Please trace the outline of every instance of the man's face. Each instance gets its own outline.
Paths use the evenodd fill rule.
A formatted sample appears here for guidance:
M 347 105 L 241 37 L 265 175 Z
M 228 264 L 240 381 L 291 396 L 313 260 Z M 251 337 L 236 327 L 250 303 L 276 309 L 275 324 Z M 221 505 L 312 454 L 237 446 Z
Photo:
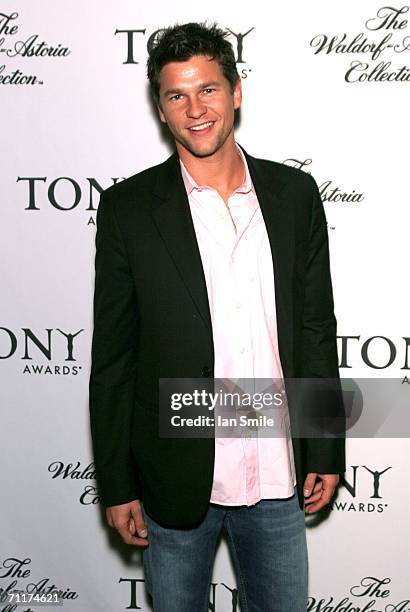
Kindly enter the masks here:
M 212 155 L 217 151 L 221 149 L 231 134 L 233 139 L 234 110 L 240 107 L 241 101 L 241 84 L 240 79 L 232 92 L 228 81 L 224 76 L 219 63 L 204 56 L 195 56 L 189 60 L 181 62 L 170 62 L 163 67 L 160 73 L 160 105 L 158 109 L 161 121 L 167 124 L 176 141 L 177 150 L 181 151 L 181 147 L 196 157 L 204 157 Z

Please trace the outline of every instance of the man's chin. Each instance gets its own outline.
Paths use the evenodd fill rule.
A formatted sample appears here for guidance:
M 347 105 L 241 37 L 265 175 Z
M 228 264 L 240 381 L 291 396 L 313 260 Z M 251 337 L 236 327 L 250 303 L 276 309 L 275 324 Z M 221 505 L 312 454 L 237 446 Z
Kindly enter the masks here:
M 211 156 L 220 148 L 216 145 L 212 146 L 210 145 L 208 146 L 196 147 L 191 145 L 191 143 L 183 143 L 184 148 L 190 152 L 194 156 L 199 158 L 203 158 Z
M 203 158 L 211 156 L 217 151 L 217 147 L 213 149 L 208 151 L 199 151 L 193 150 L 191 151 L 193 155 L 199 158 Z

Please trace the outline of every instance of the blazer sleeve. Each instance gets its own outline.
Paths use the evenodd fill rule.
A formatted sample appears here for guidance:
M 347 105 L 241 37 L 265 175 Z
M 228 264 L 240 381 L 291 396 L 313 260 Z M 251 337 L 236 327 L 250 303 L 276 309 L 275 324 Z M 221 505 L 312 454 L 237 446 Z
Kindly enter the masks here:
M 114 203 L 109 190 L 101 194 L 97 215 L 96 250 L 95 259 L 94 324 L 91 353 L 91 369 L 89 387 L 90 424 L 97 483 L 101 502 L 105 507 L 121 504 L 140 498 L 140 489 L 131 447 L 138 327 L 138 305 L 127 253 L 116 215 Z
M 321 405 L 319 409 L 326 412 L 326 422 L 331 424 L 330 433 L 327 428 L 326 435 L 308 438 L 306 442 L 306 472 L 343 474 L 345 470 L 345 415 L 338 366 L 337 341 L 337 323 L 335 315 L 330 267 L 328 234 L 325 213 L 316 181 L 311 177 L 312 185 L 312 205 L 311 220 L 306 268 L 306 279 L 304 300 L 302 338 L 303 364 L 303 378 L 308 379 L 326 378 L 327 394 L 321 396 L 327 398 L 325 406 Z M 332 422 L 335 426 L 332 432 Z

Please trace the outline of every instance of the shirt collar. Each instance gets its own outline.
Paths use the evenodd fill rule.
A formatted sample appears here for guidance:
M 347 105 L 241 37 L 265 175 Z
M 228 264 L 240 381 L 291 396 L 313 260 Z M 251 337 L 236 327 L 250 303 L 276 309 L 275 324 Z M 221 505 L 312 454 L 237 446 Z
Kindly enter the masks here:
M 240 146 L 235 142 L 236 147 L 243 161 L 245 169 L 245 175 L 244 180 L 240 186 L 236 189 L 234 193 L 248 193 L 251 191 L 255 192 L 250 175 L 249 170 L 246 159 L 242 150 Z M 189 173 L 186 168 L 182 161 L 180 160 L 181 171 L 184 184 L 188 195 L 190 195 L 194 189 L 200 192 L 204 188 L 209 187 L 206 185 L 201 185 L 200 187 Z

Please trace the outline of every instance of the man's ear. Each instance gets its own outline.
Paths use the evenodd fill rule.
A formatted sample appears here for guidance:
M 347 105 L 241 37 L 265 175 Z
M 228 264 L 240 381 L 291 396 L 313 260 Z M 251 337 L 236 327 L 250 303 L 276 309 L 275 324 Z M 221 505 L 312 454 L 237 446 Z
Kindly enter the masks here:
M 166 123 L 166 120 L 164 114 L 160 105 L 160 103 L 157 103 L 157 108 L 161 122 Z
M 237 82 L 233 91 L 234 108 L 235 110 L 239 108 L 240 108 L 242 100 L 242 85 L 240 77 Z

